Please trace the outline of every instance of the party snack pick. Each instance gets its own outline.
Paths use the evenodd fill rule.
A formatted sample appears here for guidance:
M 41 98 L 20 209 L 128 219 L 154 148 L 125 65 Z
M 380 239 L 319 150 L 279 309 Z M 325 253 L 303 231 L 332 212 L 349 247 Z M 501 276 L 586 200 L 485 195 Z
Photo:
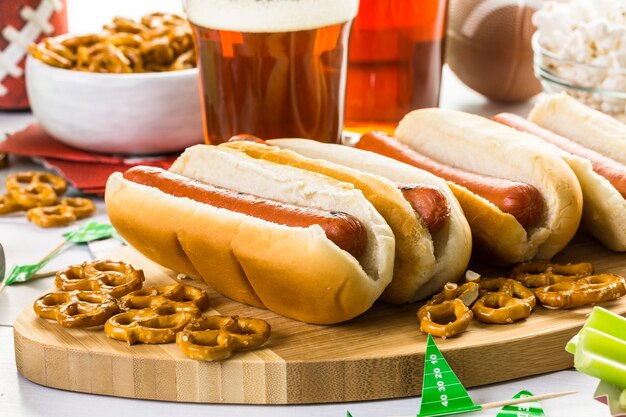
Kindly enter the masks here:
M 99 223 L 94 221 L 86 224 L 76 230 L 63 234 L 64 240 L 49 253 L 38 262 L 33 264 L 21 265 L 15 265 L 5 280 L 5 285 L 11 285 L 17 283 L 25 282 L 32 278 L 35 274 L 70 245 L 75 244 L 82 244 L 98 240 L 117 236 L 115 229 L 109 224 Z
M 454 373 L 429 334 L 427 342 L 422 393 L 422 403 L 417 417 L 431 417 L 470 413 L 475 411 L 543 400 L 572 394 L 576 392 L 566 392 L 523 397 L 521 395 L 513 399 L 477 405 L 472 401 L 465 388 Z
M 498 413 L 496 417 L 518 417 L 522 416 L 527 417 L 545 417 L 545 414 L 539 402 L 535 401 L 514 405 L 508 405 L 503 407 L 500 413 Z M 533 394 L 528 391 L 521 391 L 512 398 L 516 399 L 521 398 L 523 399 L 533 397 Z

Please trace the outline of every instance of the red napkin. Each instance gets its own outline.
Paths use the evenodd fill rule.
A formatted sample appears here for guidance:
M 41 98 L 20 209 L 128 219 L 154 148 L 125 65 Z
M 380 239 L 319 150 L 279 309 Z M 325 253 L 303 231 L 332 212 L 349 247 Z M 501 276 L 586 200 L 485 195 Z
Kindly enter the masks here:
M 148 157 L 128 158 L 120 156 L 91 153 L 67 146 L 59 142 L 45 132 L 36 122 L 23 130 L 8 137 L 4 142 L 0 142 L 0 152 L 21 156 L 41 158 L 45 165 L 56 170 L 76 188 L 85 193 L 103 196 L 107 179 L 113 172 L 123 172 L 131 167 L 139 165 L 148 165 L 168 169 L 174 161 L 178 155 L 168 155 L 157 157 Z

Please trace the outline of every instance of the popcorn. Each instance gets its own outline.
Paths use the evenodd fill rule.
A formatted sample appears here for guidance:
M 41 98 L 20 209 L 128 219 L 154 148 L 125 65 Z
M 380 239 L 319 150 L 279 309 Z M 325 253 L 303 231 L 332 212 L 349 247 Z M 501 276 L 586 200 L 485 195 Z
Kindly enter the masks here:
M 585 88 L 606 90 L 626 93 L 626 0 L 571 0 L 570 2 L 548 1 L 533 17 L 533 23 L 537 28 L 539 45 L 558 59 L 554 59 L 544 56 L 542 66 L 547 67 L 552 74 L 571 84 Z M 576 90 L 567 91 L 586 104 L 611 114 L 623 114 L 626 110 L 626 100 L 613 96 Z

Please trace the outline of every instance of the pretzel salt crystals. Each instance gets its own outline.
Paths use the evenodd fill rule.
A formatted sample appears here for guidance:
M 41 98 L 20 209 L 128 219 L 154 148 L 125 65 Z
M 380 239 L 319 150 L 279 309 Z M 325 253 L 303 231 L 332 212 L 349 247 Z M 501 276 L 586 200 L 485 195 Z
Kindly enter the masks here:
M 114 297 L 120 297 L 141 288 L 144 280 L 144 276 L 143 271 L 134 269 L 131 265 L 120 262 L 116 262 L 108 260 L 99 260 L 70 266 L 56 273 L 55 284 L 59 289 L 68 291 L 75 290 L 98 290 L 110 294 Z
M 571 308 L 608 301 L 614 300 L 626 295 L 626 280 L 621 276 L 610 274 L 600 274 L 582 278 L 574 282 L 562 282 L 538 288 L 534 291 L 538 300 L 545 306 L 555 308 Z
M 536 303 L 535 297 L 533 293 L 519 282 L 512 279 L 502 278 L 491 278 L 481 280 L 481 290 L 487 291 L 475 303 L 472 309 L 475 318 L 484 323 L 502 324 L 506 324 L 529 317 Z
M 539 260 L 522 263 L 513 268 L 510 277 L 519 281 L 527 287 L 534 288 L 561 282 L 572 282 L 589 275 L 593 274 L 593 267 L 591 263 L 561 264 L 553 264 L 546 260 Z
M 169 305 L 179 312 L 186 312 L 198 317 L 202 311 L 206 310 L 209 306 L 209 297 L 205 291 L 194 287 L 180 284 L 172 284 L 165 286 L 144 288 L 140 290 L 134 291 L 122 297 L 120 301 L 123 308 L 127 310 L 135 309 L 156 308 L 165 305 Z
M 47 228 L 54 227 L 61 227 L 66 226 L 72 223 L 77 219 L 73 208 L 62 205 L 56 205 L 54 206 L 47 206 L 35 207 L 28 210 L 26 217 L 28 221 L 32 222 L 41 227 Z
M 470 282 L 464 284 L 460 287 L 454 283 L 447 283 L 441 293 L 435 295 L 423 306 L 418 310 L 417 315 L 420 322 L 420 330 L 425 333 L 429 333 L 435 336 L 445 338 L 461 333 L 466 330 L 472 319 L 473 315 L 468 306 L 472 304 L 476 299 L 478 295 L 478 284 Z
M 90 327 L 103 325 L 108 319 L 119 312 L 119 308 L 117 302 L 111 295 L 95 291 L 74 291 L 70 292 L 61 291 L 46 294 L 36 300 L 33 307 L 38 317 L 55 320 L 63 327 Z
M 177 335 L 176 342 L 186 356 L 194 359 L 210 361 L 222 360 L 228 358 L 234 351 L 252 349 L 261 346 L 268 340 L 271 330 L 270 325 L 264 320 L 234 316 L 206 316 L 201 319 L 193 321 L 181 332 Z
M 156 308 L 148 308 L 140 310 L 131 310 L 115 315 L 106 321 L 104 330 L 109 337 L 118 340 L 125 341 L 132 345 L 138 342 L 149 344 L 158 344 L 174 342 L 177 334 L 194 318 L 194 315 L 186 312 L 178 312 L 172 305 L 163 305 Z

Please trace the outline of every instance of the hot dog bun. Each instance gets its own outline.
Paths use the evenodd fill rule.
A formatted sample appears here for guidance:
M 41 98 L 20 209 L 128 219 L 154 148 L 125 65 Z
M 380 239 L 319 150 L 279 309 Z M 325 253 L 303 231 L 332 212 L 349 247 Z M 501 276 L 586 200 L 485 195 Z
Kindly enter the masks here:
M 389 224 L 396 238 L 396 254 L 393 280 L 380 299 L 393 303 L 403 303 L 422 299 L 440 290 L 446 282 L 458 280 L 466 270 L 472 247 L 470 229 L 458 203 L 444 181 L 426 172 L 379 155 L 345 146 L 325 144 L 305 139 L 279 139 L 267 141 L 274 147 L 247 142 L 238 142 L 221 145 L 242 149 L 252 156 L 313 171 L 354 184 L 377 209 Z M 450 207 L 450 216 L 443 229 L 431 235 L 425 228 L 422 220 L 404 198 L 397 184 L 413 184 L 431 186 L 442 192 Z
M 165 193 L 156 188 L 126 180 L 121 174 L 112 174 L 107 184 L 105 198 L 111 223 L 129 243 L 153 261 L 207 283 L 224 295 L 241 302 L 270 309 L 284 316 L 311 323 L 328 324 L 349 320 L 367 310 L 386 288 L 392 278 L 395 242 L 392 231 L 378 212 L 353 186 L 315 173 L 252 158 L 237 150 L 203 145 L 198 145 L 186 150 L 172 166 L 171 171 L 186 177 L 217 186 L 297 205 L 346 212 L 356 217 L 367 230 L 367 246 L 363 255 L 358 260 L 331 242 L 318 225 L 305 228 L 284 226 L 239 213 Z
M 613 160 L 626 167 L 626 125 L 605 114 L 590 108 L 564 93 L 557 95 L 547 96 L 535 105 L 528 118 L 532 122 L 548 130 Z M 601 165 L 605 163 L 598 158 L 592 159 L 578 156 L 562 151 L 564 158 L 576 174 L 581 185 L 584 197 L 583 220 L 583 228 L 610 249 L 616 251 L 626 251 L 626 200 L 623 195 L 609 180 L 597 172 L 599 167 L 592 165 L 592 160 Z
M 440 109 L 422 109 L 411 112 L 402 119 L 395 132 L 396 139 L 421 153 L 442 163 L 476 173 L 530 184 L 538 190 L 544 200 L 542 216 L 539 223 L 526 229 L 510 214 L 504 213 L 489 201 L 456 184 L 451 184 L 451 188 L 459 201 L 469 222 L 477 246 L 492 259 L 505 264 L 517 263 L 535 258 L 549 259 L 566 246 L 577 230 L 582 212 L 582 191 L 574 173 L 553 149 L 534 140 L 526 140 L 533 137 L 482 117 L 457 111 Z

